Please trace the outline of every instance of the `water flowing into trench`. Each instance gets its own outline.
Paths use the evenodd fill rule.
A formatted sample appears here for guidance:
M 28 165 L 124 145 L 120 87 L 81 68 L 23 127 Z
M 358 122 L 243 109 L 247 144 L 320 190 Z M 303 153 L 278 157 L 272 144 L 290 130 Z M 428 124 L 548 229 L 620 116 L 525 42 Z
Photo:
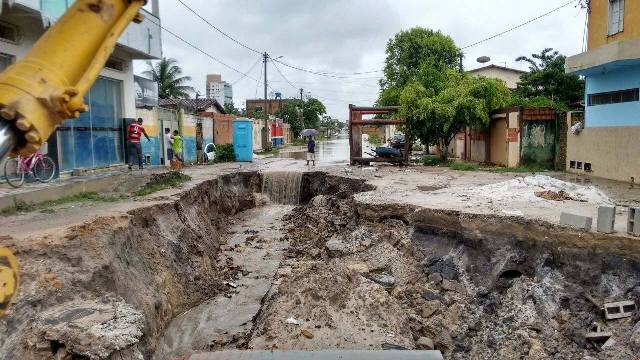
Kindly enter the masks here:
M 274 171 L 272 172 L 264 172 L 263 176 L 262 193 L 267 195 L 273 203 L 289 205 L 298 205 L 300 202 L 300 194 L 303 172 L 279 171 Z

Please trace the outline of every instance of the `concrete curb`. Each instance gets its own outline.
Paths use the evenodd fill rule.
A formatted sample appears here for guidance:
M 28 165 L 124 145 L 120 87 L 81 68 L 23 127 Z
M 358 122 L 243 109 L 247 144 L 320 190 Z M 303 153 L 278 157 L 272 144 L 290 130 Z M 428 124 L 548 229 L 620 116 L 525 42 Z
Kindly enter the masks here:
M 0 211 L 13 207 L 18 202 L 24 202 L 32 204 L 36 204 L 48 201 L 56 200 L 66 196 L 76 195 L 85 192 L 99 192 L 110 189 L 118 182 L 131 175 L 129 174 L 112 174 L 94 178 L 76 180 L 39 188 L 19 192 L 0 197 Z

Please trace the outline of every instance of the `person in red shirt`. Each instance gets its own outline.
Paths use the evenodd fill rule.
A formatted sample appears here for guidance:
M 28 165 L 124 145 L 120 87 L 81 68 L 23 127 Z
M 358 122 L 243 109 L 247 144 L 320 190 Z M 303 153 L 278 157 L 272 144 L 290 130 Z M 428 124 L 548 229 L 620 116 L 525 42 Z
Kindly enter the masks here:
M 132 122 L 129 126 L 128 131 L 128 135 L 129 145 L 128 149 L 129 161 L 128 167 L 131 171 L 133 164 L 135 154 L 137 158 L 139 169 L 143 169 L 142 160 L 142 151 L 140 141 L 142 135 L 144 135 L 149 142 L 150 139 L 142 125 L 143 121 L 143 118 L 138 118 L 137 121 Z

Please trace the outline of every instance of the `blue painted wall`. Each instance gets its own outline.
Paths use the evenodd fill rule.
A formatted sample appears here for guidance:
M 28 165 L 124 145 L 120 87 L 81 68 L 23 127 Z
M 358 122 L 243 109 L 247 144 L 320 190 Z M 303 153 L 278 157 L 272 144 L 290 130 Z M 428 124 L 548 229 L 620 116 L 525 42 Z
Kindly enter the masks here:
M 151 165 L 157 166 L 160 165 L 161 149 L 161 145 L 160 141 L 163 139 L 156 136 L 150 136 L 151 141 L 147 141 L 143 136 L 141 139 L 141 144 L 144 157 L 147 153 L 151 155 Z
M 196 162 L 197 158 L 196 157 L 196 138 L 193 136 L 183 136 L 183 153 L 184 161 L 187 162 Z
M 628 126 L 640 126 L 640 101 L 614 104 L 590 106 L 586 106 L 585 111 L 585 127 L 605 127 Z M 610 70 L 603 73 L 587 75 L 586 80 L 586 91 L 585 103 L 588 104 L 588 94 L 615 91 L 636 88 L 640 88 L 640 65 L 635 65 L 625 69 Z

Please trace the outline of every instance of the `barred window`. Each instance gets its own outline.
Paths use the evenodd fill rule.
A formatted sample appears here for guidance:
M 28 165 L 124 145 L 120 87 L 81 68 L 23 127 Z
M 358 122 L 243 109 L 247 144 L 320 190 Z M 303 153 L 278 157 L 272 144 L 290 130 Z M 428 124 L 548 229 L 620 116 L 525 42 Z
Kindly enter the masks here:
M 630 89 L 610 92 L 590 94 L 588 96 L 588 106 L 592 106 L 601 105 L 621 103 L 629 102 L 640 101 L 640 93 L 639 88 Z

